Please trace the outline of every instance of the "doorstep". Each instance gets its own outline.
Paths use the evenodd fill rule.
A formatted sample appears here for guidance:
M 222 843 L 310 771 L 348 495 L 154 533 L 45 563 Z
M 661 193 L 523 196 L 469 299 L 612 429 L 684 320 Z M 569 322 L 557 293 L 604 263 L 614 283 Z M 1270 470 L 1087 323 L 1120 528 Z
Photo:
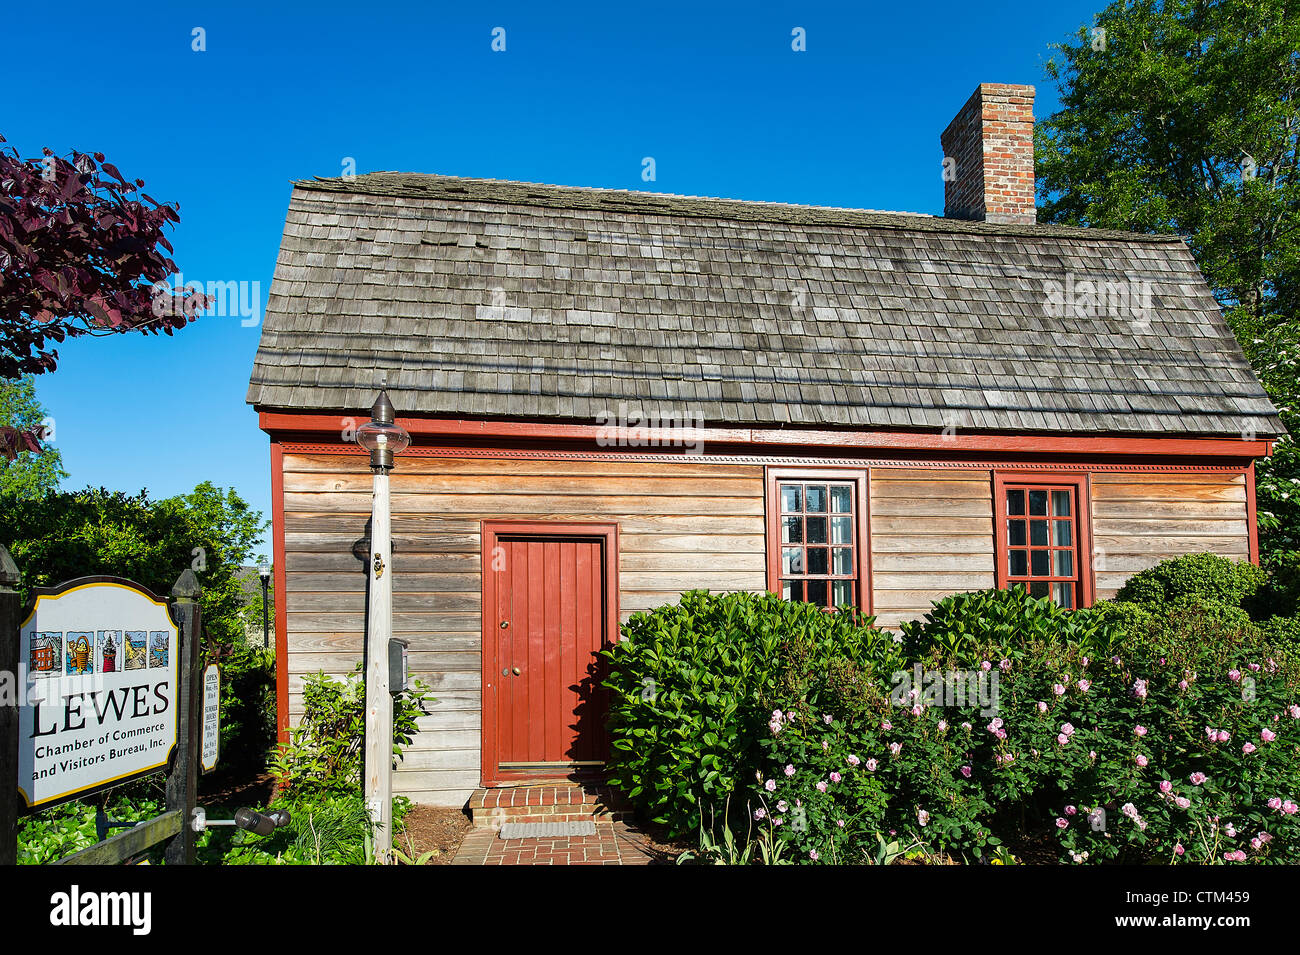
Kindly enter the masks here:
M 596 822 L 598 826 L 630 821 L 632 817 L 631 809 L 621 794 L 604 784 L 584 782 L 548 782 L 508 787 L 476 790 L 469 799 L 467 806 L 475 829 L 498 830 L 504 822 Z
M 596 825 L 596 835 L 546 838 L 500 839 L 498 831 L 487 827 L 476 828 L 469 831 L 457 850 L 451 865 L 646 865 L 660 858 L 643 835 L 623 821 L 608 821 Z

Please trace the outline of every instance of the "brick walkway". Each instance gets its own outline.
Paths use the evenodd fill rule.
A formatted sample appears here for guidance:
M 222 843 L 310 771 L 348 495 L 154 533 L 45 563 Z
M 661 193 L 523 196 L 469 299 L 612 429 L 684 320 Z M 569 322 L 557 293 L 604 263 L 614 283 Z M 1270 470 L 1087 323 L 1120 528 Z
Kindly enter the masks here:
M 576 836 L 541 839 L 536 838 L 503 840 L 496 829 L 476 828 L 467 834 L 452 861 L 452 865 L 647 865 L 657 858 L 642 834 L 621 821 L 611 822 L 597 822 L 597 834 L 592 836 Z

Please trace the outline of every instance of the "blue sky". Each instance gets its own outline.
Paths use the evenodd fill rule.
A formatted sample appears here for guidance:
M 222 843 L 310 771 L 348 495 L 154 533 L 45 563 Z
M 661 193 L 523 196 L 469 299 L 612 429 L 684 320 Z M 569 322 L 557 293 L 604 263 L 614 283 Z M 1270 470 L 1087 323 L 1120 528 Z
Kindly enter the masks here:
M 7 72 L 24 80 L 22 95 L 6 98 L 0 131 L 25 157 L 42 150 L 102 152 L 130 178 L 143 178 L 155 198 L 180 204 L 182 222 L 170 235 L 185 280 L 259 282 L 266 304 L 292 179 L 339 175 L 348 156 L 359 171 L 396 170 L 828 205 L 942 213 L 939 134 L 980 81 L 1037 85 L 1036 115 L 1049 115 L 1058 103 L 1042 71 L 1052 45 L 1091 22 L 1099 2 L 929 3 L 548 4 L 337 3 L 104 4 L 14 4 L 5 14 Z M 131 335 L 64 343 L 57 372 L 38 378 L 38 396 L 54 419 L 70 489 L 93 485 L 164 496 L 189 490 L 202 479 L 233 488 L 270 518 L 269 444 L 244 398 L 260 331 L 235 317 L 203 317 L 173 337 Z M 655 158 L 656 182 L 641 181 L 643 157 Z M 806 30 L 806 52 L 791 50 L 793 28 Z M 505 52 L 490 49 L 495 27 L 505 28 Z M 205 30 L 206 51 L 192 50 L 195 27 Z

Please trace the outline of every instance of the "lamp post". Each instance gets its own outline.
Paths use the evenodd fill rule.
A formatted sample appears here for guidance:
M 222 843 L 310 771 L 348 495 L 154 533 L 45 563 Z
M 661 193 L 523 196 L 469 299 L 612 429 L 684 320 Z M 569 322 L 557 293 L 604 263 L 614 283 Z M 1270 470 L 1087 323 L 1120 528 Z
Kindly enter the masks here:
M 371 420 L 356 430 L 356 442 L 369 451 L 373 481 L 370 556 L 366 566 L 369 577 L 369 607 L 366 642 L 366 727 L 364 777 L 364 796 L 376 829 L 373 845 L 376 858 L 382 863 L 388 863 L 391 848 L 393 707 L 388 677 L 389 653 L 392 624 L 391 528 L 389 478 L 395 455 L 406 448 L 410 441 L 408 433 L 395 423 L 394 409 L 385 391 L 381 391 L 371 410 Z
M 263 602 L 264 649 L 269 649 L 269 619 L 268 596 L 271 568 L 269 564 L 264 561 L 258 565 L 258 572 L 261 578 Z

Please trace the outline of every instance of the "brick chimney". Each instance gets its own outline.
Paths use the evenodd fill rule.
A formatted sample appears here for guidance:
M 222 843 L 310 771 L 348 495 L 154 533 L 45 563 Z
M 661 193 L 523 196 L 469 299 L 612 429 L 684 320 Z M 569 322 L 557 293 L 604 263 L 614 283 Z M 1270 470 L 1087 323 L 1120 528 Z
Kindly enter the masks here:
M 998 223 L 1031 224 L 1036 221 L 1033 140 L 1033 85 L 981 84 L 940 137 L 944 155 L 945 217 Z

